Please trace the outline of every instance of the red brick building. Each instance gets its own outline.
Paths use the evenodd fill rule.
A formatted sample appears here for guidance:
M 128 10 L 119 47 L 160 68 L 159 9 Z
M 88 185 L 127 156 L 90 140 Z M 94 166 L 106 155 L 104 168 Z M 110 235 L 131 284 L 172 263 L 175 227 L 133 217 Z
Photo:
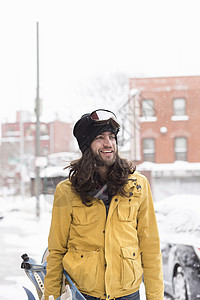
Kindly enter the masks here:
M 200 76 L 188 76 L 186 77 L 144 78 L 134 78 L 130 79 L 130 90 L 132 93 L 130 105 L 130 109 L 134 110 L 134 121 L 131 132 L 132 132 L 131 145 L 132 152 L 131 157 L 135 162 L 140 163 L 147 161 L 158 163 L 172 163 L 178 160 L 186 161 L 191 163 L 200 162 Z
M 0 147 L 1 153 L 1 177 L 2 183 L 6 186 L 11 186 L 18 190 L 19 188 L 19 183 L 22 172 L 22 167 L 24 168 L 25 176 L 35 169 L 35 156 L 36 134 L 36 123 L 30 121 L 20 122 L 20 117 L 18 112 L 16 122 L 12 123 L 5 123 L 1 124 L 1 143 Z M 74 140 L 72 137 L 72 124 L 62 122 L 57 120 L 49 123 L 41 122 L 40 125 L 40 157 L 46 157 L 52 153 L 65 152 L 69 152 L 74 150 Z
M 35 148 L 36 128 L 36 124 L 33 122 L 25 122 L 21 124 L 18 122 L 13 123 L 2 123 L 2 150 L 4 155 L 6 159 L 12 158 L 12 155 L 16 155 L 19 157 L 20 147 L 19 142 L 23 140 L 23 154 L 35 155 Z M 40 148 L 41 156 L 46 156 L 52 153 L 67 151 L 71 151 L 73 149 L 72 142 L 72 125 L 70 124 L 59 121 L 49 122 L 51 123 L 40 122 Z M 11 149 L 11 151 L 8 150 Z

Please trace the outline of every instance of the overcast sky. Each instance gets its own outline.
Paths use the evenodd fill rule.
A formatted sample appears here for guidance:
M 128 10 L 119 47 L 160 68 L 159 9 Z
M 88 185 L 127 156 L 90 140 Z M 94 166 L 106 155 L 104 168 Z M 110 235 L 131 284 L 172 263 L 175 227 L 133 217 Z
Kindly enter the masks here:
M 200 75 L 200 40 L 199 36 L 200 24 L 200 0 L 102 0 L 98 1 L 94 0 L 23 0 L 2 0 L 0 4 L 0 95 L 1 102 L 0 117 L 1 123 L 7 120 L 15 121 L 15 111 L 21 109 L 33 111 L 36 94 L 36 22 L 39 21 L 40 55 L 40 96 L 42 100 L 42 119 L 51 120 L 56 114 L 63 120 L 74 120 L 78 115 L 103 106 L 99 99 L 87 102 L 81 95 L 81 89 L 85 86 L 96 76 L 106 76 L 111 73 L 126 73 L 129 77 L 140 76 L 155 76 Z

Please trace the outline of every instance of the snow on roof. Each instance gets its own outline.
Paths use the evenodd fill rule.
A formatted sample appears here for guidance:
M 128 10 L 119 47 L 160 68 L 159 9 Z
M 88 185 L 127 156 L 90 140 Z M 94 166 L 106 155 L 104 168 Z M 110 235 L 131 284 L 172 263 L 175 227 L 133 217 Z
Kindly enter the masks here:
M 159 164 L 150 162 L 145 162 L 137 166 L 137 169 L 142 171 L 146 170 L 157 171 L 165 171 L 189 170 L 200 170 L 200 163 L 191 163 L 184 161 L 176 161 L 173 163 L 168 163 L 170 164 L 164 163 Z
M 62 166 L 51 166 L 49 167 L 44 168 L 46 169 L 41 170 L 40 175 L 41 178 L 48 177 L 57 177 L 61 176 L 66 177 L 69 175 L 69 169 L 65 169 L 64 171 Z
M 79 158 L 80 157 L 80 153 L 74 152 L 61 152 L 59 153 L 55 153 L 48 155 L 48 165 L 51 166 L 56 166 L 60 165 L 67 166 L 65 165 L 72 161 Z
M 53 153 L 48 155 L 48 158 L 64 158 L 68 157 L 73 158 L 77 158 L 78 154 L 79 153 L 71 152 L 60 152 L 58 153 Z

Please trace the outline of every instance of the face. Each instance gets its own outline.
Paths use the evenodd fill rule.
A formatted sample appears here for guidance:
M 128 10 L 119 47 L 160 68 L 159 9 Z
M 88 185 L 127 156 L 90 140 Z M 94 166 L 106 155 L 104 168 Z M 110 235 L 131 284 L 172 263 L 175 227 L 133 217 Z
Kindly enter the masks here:
M 91 144 L 91 149 L 97 161 L 101 163 L 102 166 L 104 166 L 108 167 L 114 164 L 116 157 L 117 150 L 117 146 L 115 136 L 114 134 L 108 131 L 106 131 L 96 137 Z

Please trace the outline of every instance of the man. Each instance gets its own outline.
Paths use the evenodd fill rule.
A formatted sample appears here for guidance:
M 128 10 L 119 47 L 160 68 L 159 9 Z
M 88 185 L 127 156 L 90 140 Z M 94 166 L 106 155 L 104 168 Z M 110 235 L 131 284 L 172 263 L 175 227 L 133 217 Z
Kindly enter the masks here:
M 136 171 L 131 162 L 119 157 L 117 143 L 117 135 L 120 127 L 113 113 L 106 110 L 97 110 L 90 114 L 86 114 L 75 124 L 73 132 L 83 156 L 70 164 L 69 179 L 58 184 L 55 194 L 48 248 L 49 254 L 47 261 L 47 274 L 45 278 L 45 300 L 52 294 L 55 299 L 60 295 L 63 269 L 65 269 L 85 298 L 90 300 L 97 299 L 131 299 L 139 300 L 139 290 L 143 274 L 147 300 L 163 300 L 163 281 L 161 255 L 159 239 L 155 215 L 151 193 L 147 179 Z

